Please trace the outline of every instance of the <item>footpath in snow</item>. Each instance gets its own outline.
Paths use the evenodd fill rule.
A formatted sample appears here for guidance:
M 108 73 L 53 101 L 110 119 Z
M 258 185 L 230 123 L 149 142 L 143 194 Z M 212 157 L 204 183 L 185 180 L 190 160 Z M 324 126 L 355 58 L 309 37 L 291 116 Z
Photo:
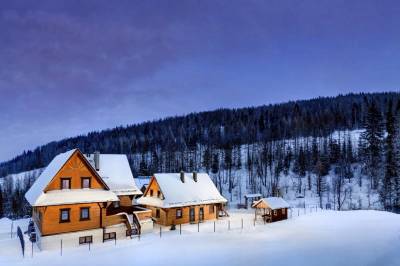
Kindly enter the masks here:
M 64 249 L 62 257 L 59 250 L 39 252 L 36 248 L 32 259 L 29 247 L 23 259 L 17 238 L 10 239 L 8 234 L 3 234 L 0 240 L 0 265 L 114 265 L 118 264 L 133 265 L 251 265 L 338 265 L 342 266 L 349 265 L 353 266 L 358 265 L 400 265 L 400 215 L 377 211 L 322 211 L 298 215 L 295 209 L 292 219 L 265 225 L 259 220 L 254 227 L 252 211 L 230 211 L 231 217 L 216 222 L 216 232 L 214 232 L 214 222 L 209 222 L 198 225 L 183 225 L 181 235 L 178 226 L 176 231 L 168 231 L 164 227 L 160 238 L 159 227 L 155 227 L 153 233 L 143 235 L 140 239 L 122 240 L 92 245 L 89 252 L 88 246 L 72 249 Z M 6 219 L 1 219 L 0 233 L 10 231 Z

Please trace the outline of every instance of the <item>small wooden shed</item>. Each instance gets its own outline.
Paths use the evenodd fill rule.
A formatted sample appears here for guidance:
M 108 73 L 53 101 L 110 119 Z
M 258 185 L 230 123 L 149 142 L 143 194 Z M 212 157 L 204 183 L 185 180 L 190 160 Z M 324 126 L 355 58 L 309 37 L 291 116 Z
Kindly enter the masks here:
M 277 197 L 270 197 L 266 198 L 263 198 L 253 203 L 252 207 L 255 209 L 255 219 L 257 219 L 257 215 L 261 216 L 265 221 L 266 222 L 273 222 L 287 219 L 288 217 L 288 209 L 290 206 L 283 198 Z

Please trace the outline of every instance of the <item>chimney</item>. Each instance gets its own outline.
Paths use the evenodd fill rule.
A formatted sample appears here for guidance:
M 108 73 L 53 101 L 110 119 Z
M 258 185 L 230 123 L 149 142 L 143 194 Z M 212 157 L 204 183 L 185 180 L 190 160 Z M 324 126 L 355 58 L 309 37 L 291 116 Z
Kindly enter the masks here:
M 94 154 L 94 164 L 96 171 L 99 171 L 100 169 L 100 153 L 99 151 L 95 151 Z
M 194 171 L 193 174 L 193 179 L 196 183 L 198 179 L 197 178 L 197 172 Z
M 181 171 L 180 174 L 180 178 L 183 184 L 185 182 L 184 178 L 184 174 L 185 175 L 183 171 Z

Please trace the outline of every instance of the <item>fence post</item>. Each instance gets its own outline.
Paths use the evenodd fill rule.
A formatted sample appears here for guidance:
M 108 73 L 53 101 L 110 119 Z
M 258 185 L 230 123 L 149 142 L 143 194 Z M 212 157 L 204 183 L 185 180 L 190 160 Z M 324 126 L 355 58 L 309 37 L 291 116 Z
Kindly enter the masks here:
M 299 208 L 298 210 L 298 217 L 299 215 Z
M 179 230 L 181 236 L 181 224 L 179 224 Z
M 256 219 L 255 218 L 253 222 L 255 223 L 253 223 L 255 228 L 256 223 Z
M 241 229 L 243 229 L 243 217 L 241 220 Z
M 198 221 L 198 233 L 199 231 L 199 227 L 200 221 Z
M 117 242 L 116 238 L 116 236 L 114 240 L 115 240 L 115 247 L 116 245 L 116 240 Z
M 214 220 L 214 233 L 216 230 L 216 222 Z
M 60 245 L 61 249 L 60 250 L 60 254 L 62 257 L 62 253 L 63 245 L 62 240 L 61 238 Z
M 139 233 L 138 237 L 138 241 L 140 241 L 141 234 Z
M 33 242 L 31 240 L 31 257 L 33 257 Z
M 160 225 L 160 239 L 162 235 L 162 229 Z
M 90 250 L 91 242 L 89 242 L 89 252 Z
M 228 230 L 230 230 L 230 220 L 228 220 Z

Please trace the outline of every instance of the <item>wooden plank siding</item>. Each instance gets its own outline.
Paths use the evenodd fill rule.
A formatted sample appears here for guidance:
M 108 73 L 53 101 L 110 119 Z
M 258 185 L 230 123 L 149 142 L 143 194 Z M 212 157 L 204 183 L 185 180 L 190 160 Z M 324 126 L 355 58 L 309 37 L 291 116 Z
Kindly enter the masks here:
M 61 178 L 71 178 L 71 189 L 82 189 L 81 182 L 81 177 L 91 177 L 91 189 L 106 189 L 106 187 L 102 181 L 97 175 L 93 169 L 87 164 L 89 164 L 83 157 L 79 152 L 75 152 L 71 157 L 59 171 L 49 184 L 47 186 L 44 191 L 45 192 L 52 190 L 59 190 L 61 187 Z
M 34 209 L 35 215 L 33 216 L 37 217 L 41 216 L 41 220 L 36 222 L 43 236 L 62 233 L 73 232 L 83 230 L 87 230 L 92 229 L 101 228 L 100 213 L 100 208 L 99 204 L 95 203 L 89 203 L 85 204 L 78 204 L 66 205 L 54 206 L 38 207 Z M 70 222 L 60 222 L 60 210 L 70 208 Z M 80 218 L 80 208 L 89 206 L 89 215 L 90 219 L 81 221 Z
M 145 206 L 152 211 L 152 216 L 156 223 L 167 226 L 174 224 L 181 224 L 190 223 L 190 208 L 195 208 L 195 216 L 194 223 L 199 222 L 199 211 L 201 207 L 203 207 L 204 213 L 204 220 L 210 220 L 217 219 L 217 204 L 205 204 L 203 205 L 197 205 L 189 206 L 178 208 L 160 208 L 149 206 Z M 177 209 L 182 209 L 182 218 L 176 218 Z M 160 211 L 160 218 L 156 218 L 156 212 L 158 208 Z
M 120 200 L 119 205 L 122 206 L 132 206 L 132 202 L 133 196 L 124 195 L 122 196 L 118 196 L 119 200 Z

